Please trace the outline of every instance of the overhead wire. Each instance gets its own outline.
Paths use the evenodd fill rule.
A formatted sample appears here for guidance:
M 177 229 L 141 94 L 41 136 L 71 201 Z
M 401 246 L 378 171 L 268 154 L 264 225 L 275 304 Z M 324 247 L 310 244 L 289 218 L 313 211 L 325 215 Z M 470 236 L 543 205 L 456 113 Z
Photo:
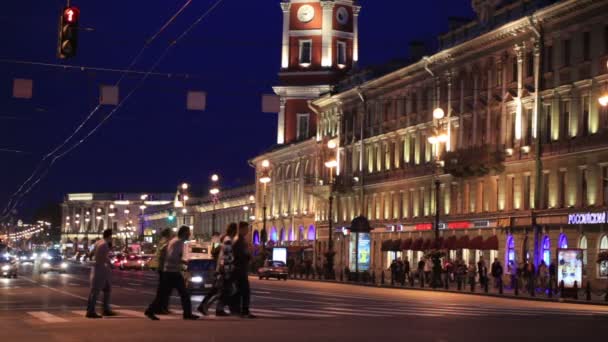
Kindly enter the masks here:
M 48 169 L 53 165 L 58 158 L 56 156 L 47 167 L 47 171 L 42 174 L 25 192 L 22 192 L 23 188 L 34 178 L 44 164 L 45 161 L 56 153 L 68 143 L 86 124 L 100 108 L 102 104 L 98 104 L 89 114 L 85 119 L 68 138 L 49 153 L 44 156 L 37 166 L 34 171 L 9 199 L 7 205 L 0 216 L 0 220 L 6 218 L 18 205 L 19 201 L 25 194 L 29 193 L 34 186 L 39 183 L 42 178 L 48 173 Z M 127 70 L 130 70 L 139 60 L 143 53 L 150 45 L 190 4 L 193 0 L 187 0 L 183 6 L 149 39 L 146 42 L 143 47 L 130 64 Z M 104 123 L 120 106 L 125 100 L 129 98 L 133 91 L 132 91 L 121 101 L 117 107 L 113 110 L 87 135 L 75 145 L 67 151 L 72 150 L 79 145 Z M 158 63 L 154 63 L 156 64 L 144 75 L 143 80 L 147 79 L 150 73 L 157 67 Z M 118 86 L 123 80 L 126 73 L 123 74 L 116 84 Z M 167 51 L 174 44 L 170 44 L 161 57 L 163 58 Z M 138 89 L 142 82 L 139 82 L 137 87 L 134 90 Z M 67 153 L 61 153 L 59 158 L 65 155 Z M 220 3 L 216 3 L 212 8 L 214 8 Z M 16 196 L 19 198 L 15 200 Z M 219 0 L 219 2 L 224 0 Z

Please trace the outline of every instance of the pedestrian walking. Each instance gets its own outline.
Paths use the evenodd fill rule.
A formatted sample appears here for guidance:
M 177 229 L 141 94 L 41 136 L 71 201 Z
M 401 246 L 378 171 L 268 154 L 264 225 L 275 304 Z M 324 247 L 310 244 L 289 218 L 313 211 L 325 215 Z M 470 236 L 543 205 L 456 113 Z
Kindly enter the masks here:
M 167 285 L 164 275 L 164 264 L 166 256 L 167 246 L 171 238 L 172 233 L 170 228 L 166 228 L 161 231 L 159 240 L 153 262 L 157 265 L 157 270 L 159 277 L 157 288 L 156 295 L 153 301 L 149 306 L 146 311 L 158 315 L 165 315 L 170 314 L 169 307 L 169 296 L 165 296 Z
M 495 288 L 499 288 L 502 281 L 503 272 L 503 268 L 498 258 L 495 258 L 495 259 L 491 266 L 491 274 L 494 279 L 494 286 Z
M 409 283 L 410 281 L 410 276 L 411 278 L 410 271 L 410 264 L 409 259 L 407 256 L 404 261 L 404 282 L 406 279 Z
M 466 275 L 467 273 L 467 269 L 466 265 L 463 260 L 458 260 L 457 262 L 456 275 L 458 290 L 462 290 L 462 286 L 465 282 Z
M 96 305 L 98 296 L 101 290 L 104 294 L 103 301 L 103 316 L 114 316 L 117 314 L 112 311 L 110 306 L 111 284 L 111 266 L 109 258 L 109 254 L 111 250 L 112 238 L 112 229 L 107 229 L 103 231 L 103 238 L 96 242 L 93 250 L 91 254 L 93 256 L 94 264 L 93 268 L 91 270 L 90 279 L 91 287 L 87 307 L 86 317 L 95 319 L 103 317 L 96 313 Z
M 470 261 L 469 264 L 467 271 L 468 282 L 470 286 L 472 292 L 474 291 L 475 283 L 475 279 L 477 271 L 475 266 L 474 262 Z
M 391 278 L 391 285 L 394 285 L 397 280 L 398 264 L 396 259 L 393 259 L 390 266 Z
M 421 258 L 418 263 L 418 267 L 417 272 L 420 284 L 424 284 L 424 271 L 425 263 L 424 258 Z
M 482 258 L 481 257 L 477 264 L 477 268 L 479 279 L 480 286 L 485 288 L 486 284 L 488 280 L 488 272 L 486 264 L 484 259 Z
M 257 317 L 250 312 L 250 299 L 251 293 L 247 270 L 251 257 L 247 237 L 249 233 L 249 223 L 245 222 L 240 222 L 238 225 L 238 235 L 233 245 L 234 261 L 234 278 L 237 290 L 237 294 L 235 300 L 235 307 L 239 310 L 235 313 L 240 313 L 242 318 L 255 318 Z
M 201 313 L 206 316 L 208 315 L 208 308 L 216 301 L 218 302 L 216 306 L 216 316 L 229 316 L 224 309 L 225 305 L 229 303 L 231 299 L 236 293 L 233 277 L 234 265 L 234 260 L 232 244 L 237 232 L 237 227 L 236 223 L 230 223 L 227 228 L 225 235 L 220 238 L 221 246 L 218 254 L 216 272 L 216 280 L 213 289 L 204 298 L 197 309 Z
M 185 282 L 181 272 L 181 269 L 184 262 L 183 257 L 184 244 L 190 237 L 190 227 L 186 226 L 181 226 L 178 231 L 178 235 L 169 241 L 167 248 L 164 265 L 164 273 L 163 273 L 166 283 L 163 296 L 168 296 L 174 288 L 177 290 L 180 296 L 184 320 L 195 320 L 199 318 L 198 316 L 192 314 L 190 294 L 188 292 L 185 287 Z M 146 310 L 146 316 L 153 320 L 158 320 L 158 317 L 152 312 Z
M 433 262 L 432 264 L 431 258 L 426 258 L 425 261 L 424 267 L 425 281 L 428 283 L 430 283 L 431 276 L 431 272 L 433 267 Z
M 544 260 L 542 260 L 538 270 L 539 284 L 540 288 L 545 292 L 547 292 L 548 287 L 549 275 L 549 270 Z

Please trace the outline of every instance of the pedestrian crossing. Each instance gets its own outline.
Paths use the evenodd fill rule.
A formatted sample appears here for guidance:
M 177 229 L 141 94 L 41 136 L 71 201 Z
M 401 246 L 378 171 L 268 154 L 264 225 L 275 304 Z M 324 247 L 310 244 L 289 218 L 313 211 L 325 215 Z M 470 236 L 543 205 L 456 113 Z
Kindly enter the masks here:
M 312 305 L 308 306 L 278 307 L 272 306 L 256 307 L 251 311 L 260 319 L 323 319 L 400 318 L 406 319 L 410 317 L 462 319 L 470 319 L 475 317 L 494 318 L 510 317 L 515 318 L 525 318 L 543 316 L 554 317 L 558 316 L 577 317 L 597 317 L 608 318 L 608 312 L 600 310 L 553 310 L 541 308 L 537 309 L 531 308 L 512 308 L 483 306 L 455 305 L 437 306 L 405 305 L 401 304 L 392 306 L 381 305 L 361 306 L 352 304 L 334 305 L 330 303 L 324 306 Z M 29 322 L 36 324 L 63 324 L 86 320 L 84 310 L 67 311 L 57 310 L 55 311 L 30 311 L 26 312 Z M 117 316 L 110 317 L 99 320 L 87 320 L 91 321 L 101 321 L 134 319 L 147 320 L 142 310 L 130 309 L 116 309 Z M 170 315 L 159 316 L 161 320 L 181 320 L 183 312 L 175 311 Z M 202 320 L 239 320 L 239 317 L 215 317 L 213 314 L 202 318 Z

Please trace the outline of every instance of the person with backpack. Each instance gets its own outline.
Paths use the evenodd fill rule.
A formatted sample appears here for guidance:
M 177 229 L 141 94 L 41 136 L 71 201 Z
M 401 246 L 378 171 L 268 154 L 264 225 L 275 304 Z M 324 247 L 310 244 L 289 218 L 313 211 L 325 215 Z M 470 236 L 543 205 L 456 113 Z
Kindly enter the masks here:
M 235 294 L 235 287 L 233 279 L 234 264 L 233 247 L 232 249 L 233 240 L 237 232 L 237 227 L 236 223 L 230 223 L 227 228 L 225 235 L 220 238 L 221 243 L 216 253 L 213 253 L 216 261 L 216 280 L 213 289 L 204 298 L 197 310 L 205 316 L 207 316 L 209 307 L 216 301 L 218 302 L 216 306 L 216 317 L 229 316 L 224 309 L 225 305 L 229 302 L 230 298 Z

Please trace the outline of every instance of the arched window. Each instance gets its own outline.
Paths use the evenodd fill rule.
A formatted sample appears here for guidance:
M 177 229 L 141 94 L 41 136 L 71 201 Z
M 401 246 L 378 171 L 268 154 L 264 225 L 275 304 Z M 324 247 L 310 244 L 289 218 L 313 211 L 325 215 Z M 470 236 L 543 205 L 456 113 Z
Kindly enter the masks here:
M 307 240 L 312 241 L 314 241 L 316 238 L 316 233 L 314 225 L 310 225 L 308 229 L 307 238 Z
M 599 264 L 599 276 L 603 278 L 607 278 L 608 276 L 608 261 L 604 261 Z M 599 251 L 602 252 L 607 252 L 608 250 L 608 236 L 604 235 L 601 239 L 600 242 L 600 246 Z
M 284 227 L 280 229 L 280 233 L 279 238 L 281 242 L 285 241 L 285 229 Z
M 300 225 L 298 235 L 298 239 L 299 241 L 303 241 L 304 239 L 304 228 L 305 227 L 301 226 Z
M 506 256 L 507 260 L 506 261 L 507 265 L 512 263 L 514 264 L 516 259 L 515 244 L 514 239 L 512 235 L 507 236 L 506 251 Z
M 583 250 L 583 261 L 585 268 L 587 265 L 587 249 L 588 247 L 587 240 L 586 236 L 582 236 L 580 239 L 579 244 L 579 248 Z
M 564 233 L 561 233 L 559 237 L 559 239 L 558 248 L 563 249 L 568 248 L 568 244 L 567 237 Z
M 277 242 L 277 231 L 276 227 L 272 227 L 271 229 L 270 240 L 274 242 Z
M 260 240 L 259 233 L 257 230 L 253 232 L 253 244 L 257 246 L 258 245 L 260 245 Z
M 548 236 L 543 237 L 542 250 L 542 259 L 545 263 L 546 265 L 550 265 L 551 263 L 551 259 L 550 240 Z

